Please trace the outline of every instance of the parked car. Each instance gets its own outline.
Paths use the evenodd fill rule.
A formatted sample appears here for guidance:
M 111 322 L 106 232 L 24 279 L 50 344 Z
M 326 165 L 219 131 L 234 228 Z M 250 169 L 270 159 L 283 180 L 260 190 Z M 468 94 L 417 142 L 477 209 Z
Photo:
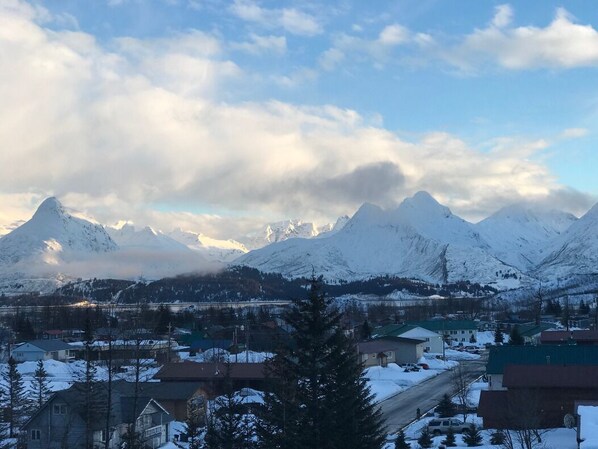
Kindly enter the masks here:
M 416 372 L 420 371 L 420 367 L 412 363 L 409 363 L 401 365 L 405 372 Z
M 458 419 L 454 418 L 445 418 L 441 419 L 435 419 L 431 420 L 428 424 L 428 430 L 434 435 L 446 434 L 449 428 L 452 428 L 455 433 L 462 433 L 468 429 L 469 429 L 470 425 Z
M 418 366 L 422 368 L 423 370 L 427 370 L 429 369 L 429 365 L 426 363 L 418 363 Z

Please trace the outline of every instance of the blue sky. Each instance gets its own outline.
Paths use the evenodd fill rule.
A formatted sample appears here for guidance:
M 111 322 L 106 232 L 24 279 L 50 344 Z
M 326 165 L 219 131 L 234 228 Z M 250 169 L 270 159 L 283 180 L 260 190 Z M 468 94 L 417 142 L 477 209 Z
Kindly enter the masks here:
M 10 73 L 0 80 L 10 94 L 0 112 L 12 118 L 0 133 L 11 149 L 4 152 L 4 167 L 19 166 L 14 179 L 6 172 L 0 188 L 7 210 L 0 218 L 5 224 L 26 216 L 42 196 L 53 194 L 103 220 L 131 219 L 164 228 L 174 223 L 224 235 L 265 220 L 299 217 L 324 222 L 352 212 L 365 200 L 389 207 L 422 188 L 473 222 L 514 201 L 541 201 L 581 214 L 598 199 L 598 179 L 592 171 L 598 165 L 597 138 L 598 10 L 589 2 L 391 1 L 377 2 L 343 1 L 94 0 L 44 1 L 5 0 L 0 13 L 6 33 L 0 37 L 1 68 Z M 50 167 L 37 162 L 50 155 Z

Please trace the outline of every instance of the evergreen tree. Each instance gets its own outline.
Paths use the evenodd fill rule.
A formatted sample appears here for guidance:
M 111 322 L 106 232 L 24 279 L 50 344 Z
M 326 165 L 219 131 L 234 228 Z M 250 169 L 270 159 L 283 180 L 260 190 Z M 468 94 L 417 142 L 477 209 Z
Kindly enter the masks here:
M 590 308 L 589 304 L 586 304 L 583 299 L 581 299 L 579 304 L 578 309 L 579 314 L 584 315 L 588 315 L 590 312 Z
M 433 441 L 432 436 L 427 426 L 424 426 L 421 431 L 420 435 L 417 441 L 421 448 L 426 449 L 428 449 L 432 447 Z
M 498 430 L 491 435 L 490 444 L 493 445 L 500 445 L 504 444 L 505 440 L 505 435 L 503 431 L 499 430 Z
M 363 321 L 361 332 L 361 337 L 364 339 L 369 339 L 371 338 L 372 330 L 370 325 L 367 319 Z
M 436 409 L 436 411 L 440 417 L 453 417 L 456 413 L 455 409 L 455 405 L 448 394 L 444 394 Z
M 494 340 L 495 344 L 502 344 L 504 341 L 504 335 L 501 329 L 500 330 L 500 326 L 497 325 L 494 335 Z
M 477 340 L 475 336 L 476 335 L 472 333 L 470 337 L 469 342 L 472 343 L 472 344 L 477 342 Z
M 456 439 L 454 431 L 452 427 L 449 427 L 445 439 L 440 442 L 445 445 L 447 447 L 455 447 L 456 445 Z
M 98 379 L 97 368 L 93 360 L 91 322 L 87 317 L 85 324 L 85 333 L 86 339 L 84 343 L 84 351 L 85 363 L 82 371 L 78 372 L 75 377 L 77 382 L 73 386 L 79 394 L 81 415 L 84 422 L 84 449 L 93 449 L 93 433 L 98 421 L 104 422 L 105 415 L 106 401 L 102 385 Z
M 51 393 L 49 386 L 48 374 L 45 369 L 44 364 L 42 360 L 38 360 L 37 366 L 33 376 L 32 387 L 35 404 L 35 407 L 39 410 L 49 397 Z
M 227 363 L 225 376 L 225 394 L 219 397 L 214 401 L 214 405 L 209 417 L 208 428 L 205 440 L 207 449 L 240 449 L 248 446 L 251 437 L 246 427 L 251 424 L 243 419 L 240 399 L 235 395 L 230 374 L 231 364 Z
M 285 316 L 287 323 L 293 328 L 291 344 L 281 350 L 269 364 L 269 374 L 273 390 L 265 395 L 265 403 L 256 427 L 262 448 L 267 449 L 354 449 L 380 449 L 384 443 L 384 433 L 380 411 L 372 403 L 370 393 L 362 376 L 362 369 L 352 342 L 345 336 L 340 324 L 340 315 L 331 302 L 320 290 L 320 282 L 313 278 L 308 298 L 297 300 Z
M 192 399 L 188 407 L 187 414 L 187 418 L 184 423 L 185 432 L 188 437 L 189 449 L 201 449 L 202 445 L 201 437 L 203 426 L 205 423 L 205 414 L 203 413 L 202 406 L 196 399 Z
M 471 424 L 469 428 L 463 432 L 463 442 L 469 447 L 473 447 L 482 445 L 482 436 L 479 428 L 475 424 Z
M 10 357 L 6 370 L 2 375 L 4 383 L 4 420 L 7 424 L 8 428 L 8 434 L 10 438 L 16 437 L 21 426 L 27 420 L 30 410 L 29 403 L 27 399 L 21 374 L 17 371 L 17 361 L 12 357 Z
M 524 339 L 519 330 L 519 326 L 515 325 L 511 330 L 509 337 L 509 344 L 512 345 L 523 345 L 524 343 Z
M 397 435 L 397 437 L 394 444 L 395 444 L 394 449 L 411 449 L 411 445 L 410 444 L 406 442 L 406 439 L 405 434 L 403 430 L 400 430 Z

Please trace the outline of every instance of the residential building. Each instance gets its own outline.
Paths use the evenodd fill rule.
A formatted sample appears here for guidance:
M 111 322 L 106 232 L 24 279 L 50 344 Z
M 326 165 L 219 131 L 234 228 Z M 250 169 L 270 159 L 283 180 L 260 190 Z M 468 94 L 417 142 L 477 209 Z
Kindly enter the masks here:
M 598 330 L 573 330 L 569 331 L 561 330 L 559 331 L 545 331 L 540 334 L 539 340 L 541 344 L 555 344 L 594 345 L 598 345 Z
M 376 366 L 387 366 L 388 363 L 395 363 L 399 364 L 408 363 L 417 363 L 423 355 L 424 349 L 425 341 L 416 339 L 397 337 L 384 337 L 358 343 L 357 347 L 360 360 L 365 367 Z
M 66 361 L 73 356 L 71 354 L 72 347 L 68 344 L 60 340 L 34 340 L 17 345 L 11 351 L 11 356 L 19 363 L 30 361 L 47 360 L 52 359 L 60 361 Z
M 525 344 L 530 345 L 535 345 L 540 343 L 540 337 L 542 333 L 548 330 L 556 329 L 556 325 L 553 323 L 542 322 L 538 324 L 533 323 L 525 324 L 519 326 L 519 332 L 523 339 Z
M 111 406 L 111 420 L 106 433 L 106 420 L 107 398 L 105 389 L 100 391 L 96 397 L 94 407 L 87 409 L 83 396 L 83 384 L 76 384 L 67 390 L 58 391 L 22 426 L 27 435 L 27 449 L 82 449 L 86 447 L 86 419 L 90 424 L 92 445 L 94 449 L 103 449 L 108 438 L 108 448 L 113 449 L 121 448 L 130 427 L 134 421 L 143 448 L 157 448 L 169 440 L 169 424 L 172 420 L 171 416 L 155 399 L 145 396 L 132 396 L 130 385 L 115 382 L 113 386 Z
M 424 340 L 424 352 L 440 354 L 443 352 L 443 344 L 442 335 L 419 326 L 407 324 L 391 324 L 375 329 L 372 333 L 372 337 L 376 338 L 387 337 L 399 337 L 420 340 Z
M 477 341 L 478 326 L 474 320 L 460 320 L 436 319 L 432 320 L 408 322 L 408 324 L 426 329 L 445 337 L 446 340 L 456 344 L 461 343 L 465 345 L 473 339 Z
M 577 406 L 598 401 L 598 365 L 508 365 L 504 370 L 503 391 L 482 391 L 477 414 L 483 418 L 483 424 L 485 428 L 509 429 L 532 425 L 536 428 L 562 427 L 565 414 L 576 414 Z
M 265 365 L 262 363 L 232 363 L 228 364 L 219 362 L 199 362 L 185 361 L 181 363 L 166 363 L 153 377 L 161 382 L 196 382 L 210 399 L 224 393 L 225 389 L 225 383 L 227 376 L 231 379 L 234 390 L 239 390 L 246 387 L 262 391 L 265 389 L 266 377 Z
M 539 345 L 535 346 L 521 345 L 505 345 L 503 346 L 494 346 L 490 348 L 488 361 L 486 369 L 490 390 L 504 390 L 503 379 L 505 368 L 509 365 L 535 365 L 544 366 L 557 365 L 580 366 L 589 365 L 598 366 L 598 346 L 554 345 Z

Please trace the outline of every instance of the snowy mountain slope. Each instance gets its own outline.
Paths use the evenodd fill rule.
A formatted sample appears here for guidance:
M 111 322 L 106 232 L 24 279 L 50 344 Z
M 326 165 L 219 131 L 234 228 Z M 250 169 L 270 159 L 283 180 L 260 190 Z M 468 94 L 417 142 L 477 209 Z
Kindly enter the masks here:
M 247 248 L 242 244 L 234 240 L 221 240 L 211 238 L 200 233 L 196 233 L 191 231 L 186 231 L 178 228 L 168 234 L 170 237 L 182 244 L 193 250 L 204 254 L 207 259 L 217 262 L 224 263 L 231 262 L 240 256 L 248 252 Z
M 157 231 L 148 226 L 138 230 L 131 224 L 127 223 L 119 228 L 107 227 L 106 229 L 108 233 L 121 249 L 130 248 L 141 248 L 149 250 L 158 251 L 177 252 L 179 251 L 186 252 L 190 250 L 187 246 L 166 235 L 160 231 Z
M 554 279 L 571 277 L 581 275 L 598 274 L 598 204 L 595 204 L 587 213 L 574 223 L 550 244 L 548 254 L 539 264 L 533 272 L 542 279 Z
M 474 229 L 473 225 L 453 215 L 448 208 L 440 205 L 427 193 L 421 192 L 406 200 L 395 210 L 385 211 L 372 204 L 364 204 L 340 231 L 330 236 L 317 239 L 295 239 L 273 244 L 259 250 L 253 251 L 238 259 L 235 264 L 250 266 L 264 271 L 277 272 L 289 277 L 308 276 L 313 272 L 320 273 L 328 280 L 359 279 L 388 274 L 421 279 L 432 282 L 451 282 L 459 280 L 468 280 L 472 282 L 489 283 L 501 280 L 505 277 L 522 276 L 519 271 L 506 265 L 488 253 L 489 246 Z
M 482 237 L 489 243 L 492 253 L 499 259 L 506 263 L 514 266 L 523 271 L 528 271 L 534 268 L 548 253 L 547 248 L 551 241 L 555 240 L 573 224 L 578 220 L 571 214 L 555 210 L 547 210 L 534 206 L 522 204 L 516 204 L 501 209 L 494 214 L 478 223 L 476 227 Z
M 273 243 L 284 241 L 293 238 L 313 238 L 319 234 L 319 230 L 313 223 L 305 222 L 299 219 L 292 219 L 266 224 L 260 230 L 250 233 L 243 237 L 238 239 L 247 249 L 258 249 Z
M 25 265 L 32 262 L 48 265 L 58 265 L 62 262 L 113 251 L 117 249 L 117 245 L 100 225 L 76 217 L 67 212 L 57 199 L 52 197 L 43 201 L 31 219 L 0 239 L 0 265 L 4 270 L 19 264 Z

